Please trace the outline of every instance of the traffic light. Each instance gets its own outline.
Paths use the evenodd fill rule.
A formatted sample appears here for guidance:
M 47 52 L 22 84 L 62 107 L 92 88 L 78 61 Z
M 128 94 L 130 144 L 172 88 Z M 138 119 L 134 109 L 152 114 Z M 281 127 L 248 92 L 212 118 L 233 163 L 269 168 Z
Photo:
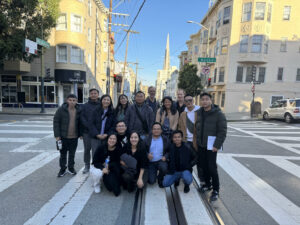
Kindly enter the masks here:
M 114 73 L 113 78 L 114 82 L 117 82 L 117 78 L 116 80 L 117 75 L 115 74 Z
M 256 81 L 256 74 L 257 68 L 254 66 L 252 66 L 252 80 L 253 82 Z
M 115 74 L 113 75 L 114 79 L 114 82 L 118 82 L 121 83 L 122 81 L 122 75 L 120 74 Z
M 206 86 L 211 86 L 211 78 L 208 78 L 208 85 Z

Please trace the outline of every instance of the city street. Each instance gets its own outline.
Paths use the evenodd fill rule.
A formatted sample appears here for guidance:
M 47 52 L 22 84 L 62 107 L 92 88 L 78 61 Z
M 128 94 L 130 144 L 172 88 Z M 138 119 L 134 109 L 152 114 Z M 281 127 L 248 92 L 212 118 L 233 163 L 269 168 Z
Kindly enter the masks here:
M 76 176 L 68 174 L 61 178 L 56 177 L 59 169 L 58 164 L 58 155 L 52 130 L 52 116 L 36 116 L 0 115 L 0 225 L 16 225 L 23 224 L 42 225 L 46 224 L 107 225 L 113 224 L 122 225 L 132 224 L 132 217 L 135 206 L 135 193 L 128 193 L 124 190 L 119 197 L 115 197 L 103 187 L 100 194 L 93 193 L 92 183 L 88 175 L 83 175 L 81 171 L 83 167 L 83 145 L 80 139 L 77 151 L 75 168 L 78 172 Z M 232 225 L 236 224 L 249 225 L 271 225 L 276 224 L 293 225 L 300 224 L 300 123 L 289 124 L 279 121 L 242 121 L 229 123 L 227 137 L 223 151 L 218 155 L 219 173 L 221 185 L 220 199 L 211 205 L 216 210 L 225 224 Z M 147 186 L 141 212 L 142 224 L 171 224 L 169 206 L 166 195 L 166 191 L 155 186 Z M 179 189 L 179 197 L 187 224 L 214 224 L 207 209 L 194 185 L 188 194 L 184 194 L 181 185 Z

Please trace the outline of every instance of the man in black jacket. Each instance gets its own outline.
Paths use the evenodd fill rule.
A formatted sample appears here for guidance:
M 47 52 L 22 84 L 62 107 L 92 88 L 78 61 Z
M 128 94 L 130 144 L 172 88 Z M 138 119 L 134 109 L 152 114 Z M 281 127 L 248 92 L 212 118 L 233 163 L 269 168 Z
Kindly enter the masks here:
M 89 98 L 88 102 L 83 105 L 80 118 L 83 130 L 83 134 L 84 152 L 84 159 L 85 167 L 83 171 L 84 174 L 89 172 L 90 166 L 91 156 L 90 151 L 91 153 L 91 138 L 89 134 L 89 122 L 91 118 L 96 107 L 100 105 L 99 96 L 99 91 L 94 88 L 89 90 Z M 94 152 L 92 152 L 92 155 L 94 155 Z
M 167 163 L 169 148 L 169 142 L 167 138 L 162 136 L 162 127 L 160 123 L 157 122 L 153 124 L 152 129 L 152 135 L 149 135 L 145 142 L 146 146 L 147 154 L 149 162 L 148 169 L 148 183 L 153 185 L 156 181 L 157 178 L 158 180 L 159 187 L 163 187 L 162 182 L 163 178 L 167 171 L 168 166 Z M 157 172 L 159 172 L 159 175 L 157 175 Z
M 200 95 L 201 105 L 202 106 L 196 113 L 196 123 L 195 127 L 196 133 L 196 139 L 200 163 L 204 174 L 205 184 L 201 187 L 202 191 L 211 190 L 211 183 L 212 181 L 213 191 L 211 196 L 211 200 L 214 201 L 218 199 L 219 195 L 219 179 L 216 160 L 217 160 L 217 153 L 221 148 L 225 140 L 227 132 L 227 122 L 225 116 L 217 105 L 213 105 L 211 99 L 211 95 L 207 93 L 203 93 Z
M 152 108 L 154 114 L 156 117 L 156 113 L 159 108 L 160 108 L 160 104 L 159 103 L 156 99 L 155 97 L 156 93 L 156 88 L 154 86 L 150 86 L 148 89 L 148 95 L 150 95 L 146 98 L 145 102 L 148 106 Z
M 192 169 L 195 164 L 196 164 L 197 158 L 194 152 L 187 144 L 183 142 L 183 135 L 182 131 L 178 130 L 173 132 L 172 137 L 173 143 L 170 147 L 169 158 L 169 170 L 163 181 L 163 186 L 166 187 L 170 186 L 175 183 L 175 187 L 179 185 L 180 179 L 183 179 L 184 185 L 184 192 L 187 193 L 190 191 L 189 185 L 193 182 Z
M 75 154 L 78 142 L 78 137 L 83 138 L 81 137 L 80 120 L 80 113 L 81 111 L 79 106 L 77 103 L 77 98 L 75 94 L 70 94 L 67 98 L 67 102 L 60 107 L 59 107 L 54 116 L 53 123 L 54 135 L 57 141 L 62 141 L 62 148 L 60 151 L 60 161 L 59 159 L 60 166 L 60 170 L 57 177 L 61 177 L 65 175 L 67 166 L 66 167 L 67 159 L 67 152 L 69 152 L 68 157 L 68 172 L 74 175 L 76 174 L 74 167 L 75 161 L 74 163 Z

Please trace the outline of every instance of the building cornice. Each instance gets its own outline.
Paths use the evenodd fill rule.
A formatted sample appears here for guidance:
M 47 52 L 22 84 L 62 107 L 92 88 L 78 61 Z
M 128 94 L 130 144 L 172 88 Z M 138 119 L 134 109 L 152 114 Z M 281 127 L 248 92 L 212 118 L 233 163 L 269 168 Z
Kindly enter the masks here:
M 205 15 L 203 19 L 202 19 L 200 23 L 203 24 L 205 23 L 207 19 L 212 13 L 221 2 L 222 1 L 224 0 L 217 0 L 214 4 L 208 11 Z
M 108 8 L 106 8 L 103 2 L 101 1 L 103 0 L 94 0 L 96 4 L 101 11 L 103 13 L 104 13 L 108 14 L 109 12 Z

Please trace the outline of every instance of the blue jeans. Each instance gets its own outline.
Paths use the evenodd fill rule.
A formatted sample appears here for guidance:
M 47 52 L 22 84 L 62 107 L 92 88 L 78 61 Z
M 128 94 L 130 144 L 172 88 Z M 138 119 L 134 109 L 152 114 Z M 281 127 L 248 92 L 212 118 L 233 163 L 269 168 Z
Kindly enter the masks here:
M 158 178 L 158 182 L 162 182 L 163 178 L 167 171 L 168 167 L 167 162 L 160 160 L 161 161 L 153 162 L 149 162 L 148 171 L 148 182 L 149 184 L 153 184 L 155 183 L 157 178 Z M 157 173 L 159 170 L 159 175 L 157 175 Z
M 176 172 L 173 174 L 169 174 L 164 177 L 163 184 L 164 187 L 168 187 L 175 183 L 175 182 L 181 180 L 179 179 L 183 179 L 184 184 L 189 185 L 191 184 L 193 180 L 192 174 L 189 170 L 185 170 L 181 172 Z

